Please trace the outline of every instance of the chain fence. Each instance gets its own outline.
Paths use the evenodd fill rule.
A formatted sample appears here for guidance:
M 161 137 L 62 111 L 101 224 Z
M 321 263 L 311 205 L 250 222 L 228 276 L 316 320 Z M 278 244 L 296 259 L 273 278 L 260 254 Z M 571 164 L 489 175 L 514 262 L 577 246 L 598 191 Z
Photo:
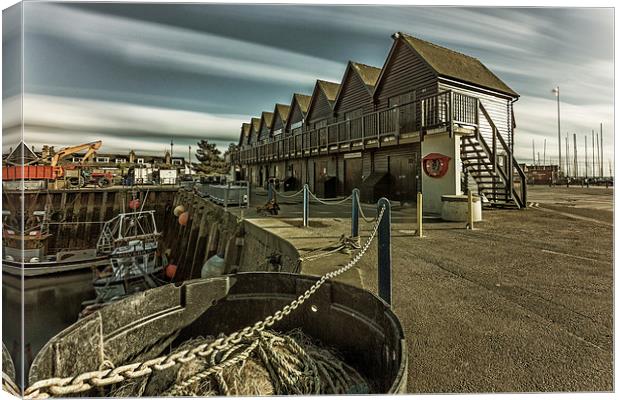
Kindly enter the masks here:
M 210 357 L 216 352 L 225 351 L 232 354 L 240 343 L 255 336 L 289 315 L 315 293 L 327 280 L 332 279 L 346 272 L 356 265 L 365 254 L 376 236 L 380 223 L 386 209 L 382 206 L 379 211 L 369 237 L 361 248 L 345 266 L 324 275 L 307 290 L 296 299 L 276 312 L 251 326 L 246 327 L 227 336 L 199 344 L 191 349 L 187 349 L 145 361 L 124 365 L 118 367 L 86 372 L 75 376 L 62 378 L 56 377 L 37 381 L 24 391 L 24 399 L 44 399 L 53 396 L 64 396 L 82 393 L 96 387 L 101 388 L 120 383 L 130 379 L 145 377 L 156 371 L 163 371 L 179 364 L 184 364 L 198 357 Z M 251 352 L 246 350 L 212 367 L 208 373 L 215 372 L 248 358 Z

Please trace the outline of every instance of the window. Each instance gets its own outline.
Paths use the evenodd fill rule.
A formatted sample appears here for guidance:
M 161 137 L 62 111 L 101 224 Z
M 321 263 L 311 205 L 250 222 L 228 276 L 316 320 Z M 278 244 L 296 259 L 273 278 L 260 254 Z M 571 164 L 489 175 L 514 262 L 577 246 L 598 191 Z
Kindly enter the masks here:
M 282 133 L 282 128 L 278 129 L 273 132 L 274 135 L 278 135 Z
M 99 163 L 109 163 L 109 157 L 96 157 L 96 162 Z
M 71 162 L 75 163 L 79 163 L 81 159 L 78 157 L 73 157 L 71 160 Z
M 172 164 L 175 165 L 182 165 L 183 163 L 181 159 L 172 159 Z
M 138 158 L 137 161 L 138 164 L 144 164 L 144 159 L 142 158 Z
M 115 163 L 119 164 L 120 163 L 126 163 L 126 159 L 124 158 L 116 158 L 115 161 Z
M 303 120 L 296 122 L 292 124 L 291 125 L 291 129 L 293 130 L 302 126 L 303 124 Z

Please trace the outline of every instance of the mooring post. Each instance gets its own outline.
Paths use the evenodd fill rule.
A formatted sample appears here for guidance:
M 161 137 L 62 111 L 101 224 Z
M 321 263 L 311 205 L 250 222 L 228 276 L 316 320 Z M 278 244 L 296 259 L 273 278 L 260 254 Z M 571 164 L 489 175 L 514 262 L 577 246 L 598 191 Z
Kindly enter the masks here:
M 420 191 L 417 194 L 417 205 L 416 203 L 417 209 L 417 229 L 416 231 L 417 237 L 423 238 L 423 195 Z
M 470 230 L 474 230 L 474 214 L 473 199 L 473 195 L 472 191 L 468 191 L 468 222 L 466 226 L 466 228 Z
M 228 207 L 228 202 L 229 198 L 230 190 L 231 185 L 229 181 L 227 184 L 227 186 L 225 192 L 224 207 L 226 211 Z
M 308 184 L 304 184 L 303 189 L 303 225 L 304 227 L 308 227 L 309 207 L 309 192 L 308 194 L 309 189 Z
M 351 226 L 351 238 L 355 238 L 359 237 L 359 190 L 355 187 L 352 192 L 352 203 Z
M 387 303 L 391 306 L 392 290 L 392 283 L 391 274 L 392 270 L 391 255 L 391 208 L 389 200 L 383 197 L 377 202 L 377 214 L 380 212 L 381 208 L 386 207 L 378 227 L 378 278 L 379 296 Z

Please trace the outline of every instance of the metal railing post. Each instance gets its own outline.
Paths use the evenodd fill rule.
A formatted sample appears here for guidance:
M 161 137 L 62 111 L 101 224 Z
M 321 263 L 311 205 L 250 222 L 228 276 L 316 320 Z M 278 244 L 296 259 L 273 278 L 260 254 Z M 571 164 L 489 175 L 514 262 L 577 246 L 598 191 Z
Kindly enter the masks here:
M 230 187 L 231 185 L 229 181 L 227 184 L 227 186 L 225 192 L 224 207 L 226 211 L 228 206 L 228 200 L 230 191 Z
M 466 226 L 466 228 L 470 230 L 474 230 L 474 214 L 473 199 L 473 195 L 472 191 L 468 191 L 468 222 Z
M 351 235 L 353 239 L 359 237 L 359 189 L 354 188 L 352 192 L 352 204 L 351 227 Z
M 309 209 L 309 192 L 308 194 L 309 188 L 307 182 L 303 187 L 303 227 L 308 227 Z
M 421 238 L 424 237 L 423 232 L 423 194 L 420 192 L 417 193 L 416 213 L 417 219 L 416 217 L 417 227 L 416 233 L 418 235 L 416 236 Z
M 378 278 L 379 296 L 387 303 L 391 306 L 392 294 L 392 280 L 391 274 L 392 270 L 391 255 L 391 208 L 389 200 L 383 197 L 377 202 L 377 215 L 382 207 L 386 207 L 378 228 Z

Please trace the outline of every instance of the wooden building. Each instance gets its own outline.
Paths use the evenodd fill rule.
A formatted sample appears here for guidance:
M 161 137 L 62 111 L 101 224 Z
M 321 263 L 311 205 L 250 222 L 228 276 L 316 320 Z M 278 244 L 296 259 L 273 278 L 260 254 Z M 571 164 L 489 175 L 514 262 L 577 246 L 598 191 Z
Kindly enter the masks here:
M 428 191 L 432 187 L 422 188 L 424 180 L 428 186 L 437 182 L 423 173 L 423 159 L 430 154 L 431 145 L 424 142 L 426 136 L 446 133 L 450 139 L 458 135 L 457 154 L 453 155 L 458 180 L 480 194 L 491 204 L 525 206 L 525 176 L 513 156 L 515 122 L 512 104 L 520 97 L 477 59 L 400 32 L 394 34 L 392 46 L 381 69 L 350 61 L 340 83 L 317 80 L 311 97 L 294 94 L 285 120 L 277 116 L 280 112 L 276 106 L 273 120 L 282 120 L 282 133 L 278 122 L 277 133 L 262 142 L 249 142 L 240 148 L 236 161 L 249 172 L 273 164 L 285 166 L 268 172 L 281 179 L 293 177 L 301 184 L 307 182 L 313 192 L 324 197 L 349 193 L 355 187 L 360 188 L 364 199 L 371 201 L 382 195 L 404 202 L 414 201 L 417 191 Z M 251 178 L 253 184 L 264 184 L 260 176 Z

